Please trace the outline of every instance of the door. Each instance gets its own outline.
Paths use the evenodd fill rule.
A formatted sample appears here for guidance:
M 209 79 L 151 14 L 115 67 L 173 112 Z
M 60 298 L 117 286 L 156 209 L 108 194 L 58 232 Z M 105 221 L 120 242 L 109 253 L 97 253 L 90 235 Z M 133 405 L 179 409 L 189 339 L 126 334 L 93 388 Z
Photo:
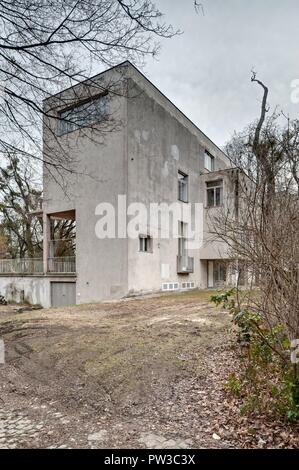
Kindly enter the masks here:
M 51 306 L 54 307 L 64 306 L 71 305 L 76 305 L 76 282 L 51 282 Z
M 226 278 L 226 265 L 221 261 L 215 261 L 214 264 L 214 287 L 221 287 L 221 288 L 225 286 Z
M 214 286 L 214 262 L 212 261 L 208 261 L 208 288 L 213 288 Z

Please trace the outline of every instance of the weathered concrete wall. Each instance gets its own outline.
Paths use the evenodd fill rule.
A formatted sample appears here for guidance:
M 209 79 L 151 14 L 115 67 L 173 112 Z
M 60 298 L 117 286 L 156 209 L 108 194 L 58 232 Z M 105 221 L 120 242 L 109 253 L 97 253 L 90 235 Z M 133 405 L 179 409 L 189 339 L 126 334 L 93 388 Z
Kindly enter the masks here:
M 135 70 L 131 70 L 130 93 L 131 97 L 128 101 L 128 202 L 142 202 L 148 207 L 150 203 L 169 203 L 178 202 L 178 170 L 188 175 L 189 193 L 188 197 L 189 203 L 204 203 L 204 191 L 201 187 L 200 175 L 207 172 L 204 168 L 204 158 L 206 149 L 215 157 L 215 170 L 223 169 L 229 166 L 228 160 L 215 144 L 214 144 L 152 85 L 148 82 Z M 199 250 L 190 251 L 189 256 L 194 257 L 194 273 L 181 275 L 177 274 L 178 240 L 165 240 L 158 238 L 153 241 L 153 253 L 139 253 L 138 248 L 138 239 L 128 241 L 128 283 L 130 292 L 154 290 L 160 290 L 163 282 L 194 282 L 196 287 L 206 287 L 206 268 L 200 261 Z M 142 232 L 146 231 L 148 227 L 143 227 Z M 186 221 L 183 216 L 181 221 Z
M 45 308 L 51 307 L 51 281 L 70 282 L 74 282 L 75 278 L 70 276 L 66 277 L 58 276 L 60 277 L 44 276 L 19 276 L 0 276 L 0 294 L 4 296 L 6 300 L 19 303 L 24 301 L 34 305 L 40 304 Z
M 230 257 L 229 248 L 227 244 L 216 239 L 215 232 L 221 229 L 220 225 L 221 219 L 224 219 L 228 213 L 232 216 L 235 210 L 235 201 L 234 170 L 226 171 L 219 170 L 214 172 L 204 174 L 200 176 L 200 199 L 203 203 L 205 208 L 204 213 L 204 242 L 202 247 L 199 252 L 200 259 L 206 260 L 229 259 Z M 207 187 L 205 183 L 217 180 L 223 180 L 223 201 L 221 206 L 217 207 L 207 207 Z
M 189 203 L 203 202 L 200 175 L 206 172 L 204 168 L 204 155 L 206 149 L 216 158 L 215 170 L 228 167 L 228 161 L 219 148 L 213 143 L 161 93 L 134 68 L 129 64 L 120 71 L 123 79 L 124 73 L 129 75 L 129 99 L 124 94 L 127 88 L 120 88 L 121 94 L 112 94 L 109 103 L 109 111 L 119 126 L 110 133 L 93 132 L 89 129 L 75 131 L 57 138 L 53 138 L 56 132 L 55 118 L 46 122 L 44 132 L 44 144 L 47 153 L 58 154 L 63 147 L 71 157 L 74 172 L 55 173 L 53 167 L 44 171 L 44 211 L 48 214 L 75 208 L 77 225 L 76 242 L 77 290 L 77 303 L 89 302 L 121 297 L 129 293 L 160 290 L 163 282 L 194 282 L 196 287 L 204 287 L 204 265 L 200 261 L 199 249 L 189 254 L 194 257 L 194 274 L 177 275 L 178 240 L 155 239 L 153 243 L 153 253 L 138 253 L 139 241 L 118 238 L 101 240 L 96 237 L 95 227 L 100 215 L 95 215 L 96 206 L 102 202 L 110 203 L 116 208 L 118 194 L 127 195 L 127 203 L 140 202 L 172 203 L 178 200 L 177 171 L 181 170 L 189 176 Z M 102 89 L 113 81 L 121 87 L 128 82 L 120 80 L 118 69 L 113 69 L 94 79 Z M 65 103 L 74 99 L 71 89 L 46 102 L 46 107 L 56 107 L 61 100 Z M 76 96 L 84 96 L 86 89 L 82 84 L 76 88 Z
M 122 239 L 98 239 L 95 232 L 96 223 L 101 216 L 95 214 L 96 206 L 103 202 L 109 203 L 117 207 L 117 194 L 126 194 L 127 190 L 126 115 L 126 97 L 112 94 L 108 104 L 111 123 L 107 123 L 107 129 L 96 125 L 94 130 L 88 129 L 80 129 L 57 138 L 58 145 L 62 146 L 72 158 L 72 163 L 76 162 L 74 173 L 65 173 L 63 179 L 66 186 L 60 188 L 52 174 L 56 170 L 44 171 L 44 211 L 48 213 L 71 209 L 76 209 L 76 257 L 77 279 L 77 303 L 89 302 L 124 296 L 128 292 L 127 277 L 127 241 Z M 120 79 L 119 73 L 115 70 L 103 75 L 98 79 L 99 86 L 103 89 L 114 82 L 118 83 Z M 45 140 L 52 140 L 51 147 L 55 146 L 50 132 L 45 131 Z M 55 133 L 55 120 L 49 124 Z M 63 95 L 63 102 L 67 99 L 68 90 Z

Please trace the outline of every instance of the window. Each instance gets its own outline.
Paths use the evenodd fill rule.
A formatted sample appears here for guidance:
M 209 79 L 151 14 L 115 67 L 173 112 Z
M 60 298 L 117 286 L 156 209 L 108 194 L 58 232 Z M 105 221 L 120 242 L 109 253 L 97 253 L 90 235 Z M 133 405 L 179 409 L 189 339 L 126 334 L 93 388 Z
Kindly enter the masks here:
M 204 163 L 205 169 L 211 172 L 214 171 L 215 167 L 215 159 L 207 150 L 205 153 L 205 161 Z
M 179 222 L 179 238 L 178 243 L 179 241 L 178 248 L 178 253 L 179 257 L 185 258 L 187 255 L 188 254 L 187 249 L 187 224 L 183 222 Z
M 188 274 L 194 272 L 194 258 L 188 257 L 188 224 L 183 222 L 179 222 L 178 230 L 179 229 L 178 237 L 179 235 L 178 244 L 177 271 L 178 274 Z
M 139 251 L 142 252 L 152 252 L 152 240 L 150 236 L 140 235 L 139 238 Z
M 216 286 L 226 282 L 226 266 L 223 264 L 225 263 L 217 262 L 218 261 L 214 262 L 214 281 Z
M 107 114 L 107 95 L 101 95 L 94 99 L 86 100 L 83 103 L 68 109 L 59 113 L 58 130 L 58 135 L 62 135 L 84 127 L 90 126 L 95 123 L 104 119 Z
M 222 179 L 217 181 L 207 182 L 207 206 L 210 207 L 217 207 L 222 205 L 223 201 L 223 183 Z
M 179 171 L 178 174 L 178 199 L 183 202 L 188 202 L 188 176 L 185 174 Z

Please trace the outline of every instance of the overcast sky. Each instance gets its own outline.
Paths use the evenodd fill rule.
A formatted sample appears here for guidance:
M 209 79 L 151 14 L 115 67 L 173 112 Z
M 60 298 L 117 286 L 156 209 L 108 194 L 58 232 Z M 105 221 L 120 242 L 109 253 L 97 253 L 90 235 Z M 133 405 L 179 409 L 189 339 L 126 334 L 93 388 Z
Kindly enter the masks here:
M 202 0 L 206 16 L 194 14 L 193 0 L 155 0 L 156 4 L 165 15 L 165 19 L 184 31 L 184 35 L 162 42 L 162 48 L 158 60 L 148 59 L 144 71 L 148 77 L 163 92 L 212 139 L 219 145 L 223 145 L 235 130 L 240 130 L 258 116 L 261 92 L 257 85 L 250 82 L 251 68 L 255 68 L 259 76 L 270 88 L 269 100 L 272 107 L 279 105 L 293 117 L 299 117 L 299 104 L 291 104 L 291 81 L 299 77 L 299 0 Z

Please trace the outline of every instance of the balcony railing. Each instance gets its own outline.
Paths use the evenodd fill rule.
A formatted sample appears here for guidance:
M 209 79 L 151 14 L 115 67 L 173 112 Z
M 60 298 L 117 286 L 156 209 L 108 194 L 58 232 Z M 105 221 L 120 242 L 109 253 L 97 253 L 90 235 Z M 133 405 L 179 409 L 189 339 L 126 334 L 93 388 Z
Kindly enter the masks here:
M 17 258 L 15 259 L 0 259 L 0 274 L 30 274 L 43 273 L 43 258 Z
M 68 257 L 56 257 L 48 258 L 48 272 L 53 273 L 75 273 L 76 271 L 76 260 L 75 256 L 70 256 Z
M 180 274 L 184 274 L 193 273 L 194 271 L 194 258 L 186 256 L 178 256 L 177 259 L 177 273 Z
M 17 258 L 15 259 L 0 259 L 0 274 L 43 274 L 43 258 Z M 76 272 L 76 260 L 75 256 L 70 256 L 68 257 L 56 257 L 48 258 L 48 273 L 61 273 L 70 274 Z

